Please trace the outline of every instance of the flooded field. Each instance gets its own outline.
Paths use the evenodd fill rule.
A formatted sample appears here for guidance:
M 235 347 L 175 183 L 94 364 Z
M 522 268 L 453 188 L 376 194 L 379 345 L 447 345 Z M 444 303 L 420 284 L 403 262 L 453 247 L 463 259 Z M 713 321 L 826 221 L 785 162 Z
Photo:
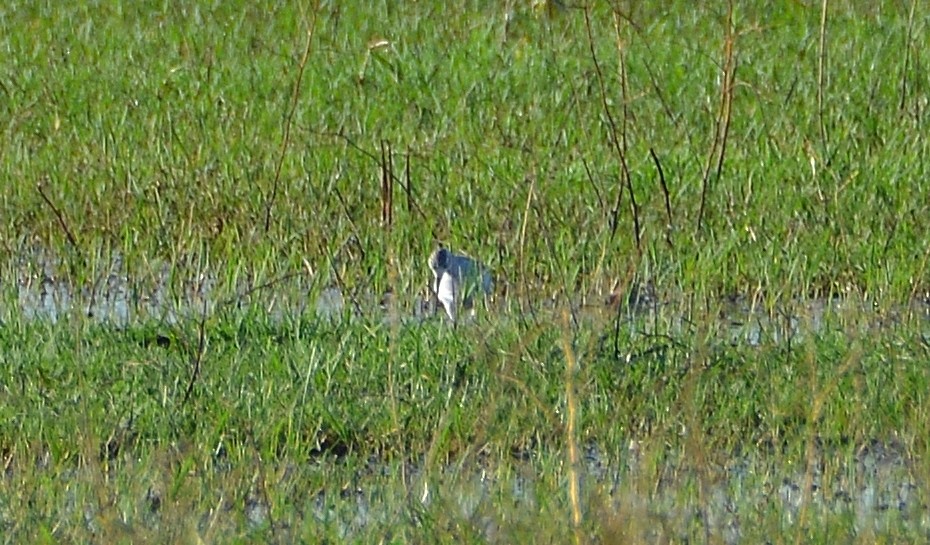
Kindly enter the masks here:
M 930 430 L 930 164 L 926 122 L 930 93 L 924 68 L 928 21 L 918 2 L 722 3 L 563 2 L 201 3 L 11 3 L 0 7 L 0 436 L 0 545 L 19 543 L 811 543 L 927 543 Z
M 95 535 L 105 523 L 125 525 L 137 537 L 166 531 L 181 514 L 168 504 L 172 488 L 200 482 L 208 499 L 183 517 L 190 531 L 203 535 L 229 532 L 271 536 L 272 541 L 289 542 L 313 527 L 338 541 L 355 541 L 432 524 L 453 525 L 484 542 L 509 542 L 531 531 L 536 513 L 567 518 L 566 479 L 578 479 L 580 506 L 604 540 L 608 534 L 651 542 L 686 542 L 696 538 L 725 543 L 755 543 L 768 532 L 791 533 L 797 524 L 837 520 L 853 535 L 930 535 L 929 468 L 915 449 L 923 448 L 907 430 L 875 430 L 875 436 L 823 434 L 812 428 L 801 432 L 794 446 L 769 433 L 743 432 L 752 442 L 712 439 L 704 446 L 688 426 L 697 424 L 685 417 L 657 435 L 599 423 L 594 436 L 582 440 L 580 465 L 570 472 L 564 438 L 489 441 L 467 432 L 465 443 L 436 459 L 434 445 L 453 404 L 470 404 L 467 381 L 480 380 L 473 372 L 451 378 L 446 372 L 435 388 L 443 418 L 428 427 L 433 438 L 427 452 L 403 447 L 366 453 L 366 447 L 318 428 L 289 446 L 304 454 L 230 460 L 224 432 L 216 444 L 185 445 L 151 430 L 150 446 L 141 444 L 131 410 L 103 443 L 100 466 L 86 458 L 79 443 L 57 455 L 44 446 L 33 463 L 7 447 L 4 489 L 35 479 L 58 479 L 68 492 L 47 504 L 48 514 L 69 519 Z M 428 279 L 410 292 L 347 294 L 334 286 L 316 287 L 312 277 L 296 274 L 258 285 L 224 285 L 206 270 L 185 277 L 164 265 L 130 275 L 119 255 L 80 287 L 61 281 L 60 263 L 43 252 L 17 262 L 18 276 L 2 308 L 6 323 L 95 324 L 114 335 L 142 328 L 143 354 L 157 348 L 162 338 L 169 351 L 177 330 L 195 331 L 204 322 L 251 320 L 258 314 L 277 336 L 292 323 L 316 322 L 360 328 L 405 329 L 443 341 L 456 336 L 468 343 L 481 338 L 480 331 L 550 323 L 589 340 L 589 365 L 612 368 L 614 373 L 631 373 L 640 365 L 668 366 L 660 374 L 675 372 L 674 356 L 663 355 L 650 364 L 639 363 L 684 343 L 700 328 L 711 352 L 736 347 L 769 359 L 772 351 L 804 350 L 820 337 L 838 334 L 850 340 L 926 329 L 927 307 L 923 302 L 881 313 L 860 297 L 791 301 L 780 308 L 766 309 L 747 298 L 721 299 L 713 313 L 698 316 L 682 295 L 663 294 L 651 284 L 631 298 L 608 294 L 509 305 L 499 297 L 455 329 L 429 296 Z M 128 479 L 132 492 L 112 490 L 119 511 L 82 496 L 99 484 L 106 489 Z M 183 477 L 171 463 L 152 461 L 182 457 L 185 449 L 207 455 Z M 310 335 L 299 342 L 312 353 L 332 345 Z M 0 525 L 16 527 L 11 511 L 0 504 Z M 507 367 L 489 371 L 499 379 L 512 380 Z M 481 427 L 481 416 L 471 416 L 459 425 Z M 564 421 L 558 404 L 548 418 Z M 264 342 L 260 331 L 254 339 L 240 339 L 237 343 Z M 609 418 L 612 408 L 608 399 L 601 410 Z M 210 346 L 223 342 L 207 331 Z

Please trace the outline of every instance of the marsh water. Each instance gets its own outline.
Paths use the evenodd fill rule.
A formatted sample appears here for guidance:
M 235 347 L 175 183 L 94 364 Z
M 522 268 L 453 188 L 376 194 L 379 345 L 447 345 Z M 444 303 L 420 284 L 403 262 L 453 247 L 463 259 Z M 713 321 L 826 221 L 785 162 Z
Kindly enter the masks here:
M 902 441 L 877 439 L 861 445 L 815 445 L 812 459 L 787 463 L 763 445 L 715 456 L 711 472 L 694 470 L 685 453 L 663 455 L 663 468 L 642 469 L 644 445 L 632 440 L 622 452 L 607 452 L 597 443 L 584 444 L 581 472 L 583 501 L 639 517 L 653 537 L 687 536 L 696 524 L 728 543 L 744 543 L 741 515 L 745 509 L 778 511 L 789 525 L 809 512 L 849 516 L 858 531 L 881 531 L 897 524 L 930 537 L 927 472 Z M 177 278 L 172 266 L 155 264 L 143 272 L 130 273 L 118 255 L 80 287 L 62 280 L 60 260 L 36 251 L 14 265 L 14 281 L 7 285 L 0 318 L 16 315 L 31 320 L 59 321 L 67 316 L 78 316 L 122 328 L 137 322 L 155 320 L 170 324 L 257 305 L 272 317 L 315 315 L 332 320 L 372 319 L 399 322 L 411 326 L 445 319 L 427 296 L 428 275 L 407 293 L 345 293 L 335 285 L 319 286 L 308 275 L 296 274 L 258 282 L 245 278 L 230 295 L 218 295 L 219 279 L 207 272 Z M 411 460 L 399 465 L 373 459 L 353 484 L 335 496 L 320 491 L 307 515 L 336 528 L 344 538 L 362 535 L 369 525 L 410 515 L 395 511 L 416 502 L 427 506 L 439 502 L 473 524 L 490 542 L 501 537 L 500 519 L 487 515 L 493 505 L 508 503 L 517 509 L 536 509 L 539 503 L 533 471 L 535 452 L 514 464 L 525 469 L 502 475 L 481 465 L 478 455 L 469 463 L 425 472 L 421 460 Z M 846 316 L 849 326 L 861 329 L 895 327 L 905 315 L 927 321 L 929 306 L 919 301 L 891 312 L 878 312 L 862 297 L 792 301 L 790 308 L 764 309 L 745 296 L 717 303 L 715 329 L 723 342 L 748 344 L 796 342 L 827 324 L 827 317 Z M 580 327 L 599 323 L 646 329 L 659 318 L 680 328 L 689 327 L 688 304 L 682 300 L 670 301 L 647 287 L 620 302 L 602 293 L 569 302 L 573 318 Z M 269 506 L 257 496 L 243 505 L 245 520 L 256 526 L 269 524 Z M 540 301 L 535 305 L 508 312 L 499 301 L 489 311 L 555 318 L 553 301 Z M 403 501 L 382 502 L 384 483 L 401 481 L 408 487 Z M 307 470 L 326 472 L 325 462 L 313 461 Z M 699 506 L 688 500 L 697 487 L 703 501 Z M 660 476 L 645 483 L 641 477 L 647 473 Z

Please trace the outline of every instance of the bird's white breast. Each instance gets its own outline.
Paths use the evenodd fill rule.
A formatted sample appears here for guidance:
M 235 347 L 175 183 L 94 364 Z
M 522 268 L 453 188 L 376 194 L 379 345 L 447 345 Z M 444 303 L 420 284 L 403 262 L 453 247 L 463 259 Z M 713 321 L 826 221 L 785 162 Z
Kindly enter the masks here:
M 456 277 L 448 271 L 445 271 L 438 280 L 438 283 L 436 291 L 438 299 L 442 304 L 450 318 L 454 321 L 456 318 L 456 305 L 459 294 L 459 283 Z
M 434 274 L 434 291 L 438 300 L 442 304 L 450 318 L 455 322 L 458 312 L 458 307 L 463 304 L 469 305 L 476 294 L 489 295 L 493 288 L 493 282 L 489 271 L 470 257 L 455 254 L 441 249 L 444 254 L 434 253 L 430 260 L 430 266 Z

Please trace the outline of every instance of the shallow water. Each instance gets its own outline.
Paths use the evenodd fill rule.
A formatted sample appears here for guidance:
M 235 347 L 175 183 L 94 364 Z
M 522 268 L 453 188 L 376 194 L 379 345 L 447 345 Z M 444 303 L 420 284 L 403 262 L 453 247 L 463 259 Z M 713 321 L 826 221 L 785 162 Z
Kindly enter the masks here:
M 722 542 L 731 545 L 760 542 L 758 521 L 767 520 L 790 537 L 802 519 L 809 525 L 831 521 L 850 524 L 855 535 L 901 535 L 930 537 L 927 485 L 917 461 L 908 456 L 906 446 L 893 440 L 888 442 L 870 441 L 850 456 L 832 448 L 817 447 L 811 460 L 792 463 L 766 452 L 748 451 L 738 455 L 703 453 L 714 461 L 698 468 L 686 453 L 647 453 L 648 446 L 633 442 L 619 458 L 612 458 L 595 443 L 584 444 L 579 474 L 581 506 L 586 526 L 600 528 L 621 524 L 635 541 L 656 542 Z M 207 496 L 197 510 L 182 512 L 188 520 L 173 520 L 179 513 L 166 508 L 167 490 L 150 482 L 172 483 L 173 475 L 160 475 L 149 466 L 133 468 L 135 496 L 121 498 L 126 526 L 143 525 L 154 530 L 194 524 L 201 535 L 209 535 L 211 527 L 241 528 L 234 533 L 272 531 L 276 542 L 290 542 L 315 526 L 346 541 L 355 541 L 382 531 L 423 524 L 426 516 L 436 525 L 438 513 L 455 525 L 465 524 L 488 543 L 508 543 L 532 531 L 542 517 L 557 517 L 569 525 L 566 468 L 532 451 L 522 459 L 491 466 L 479 453 L 457 463 L 428 468 L 421 462 L 386 462 L 376 458 L 361 464 L 355 476 L 310 494 L 308 503 L 280 503 L 305 497 L 306 482 L 327 482 L 341 459 L 325 457 L 264 472 L 275 477 L 275 505 L 268 504 L 268 495 L 256 491 L 203 491 Z M 74 523 L 76 513 L 87 531 L 102 535 L 100 506 L 80 501 L 81 479 L 100 485 L 85 469 L 58 470 L 55 474 L 66 483 L 67 494 L 58 499 L 57 515 Z M 217 462 L 212 469 L 220 483 L 240 469 Z M 16 527 L 4 502 L 0 496 L 0 528 Z M 19 469 L 10 465 L 1 478 L 14 487 Z M 52 469 L 47 459 L 39 472 Z M 127 480 L 112 473 L 113 483 Z M 217 504 L 208 497 L 226 498 Z M 548 475 L 544 485 L 539 472 Z
M 847 462 L 837 462 L 827 450 L 785 475 L 767 454 L 751 453 L 730 457 L 712 469 L 691 466 L 685 456 L 667 456 L 660 465 L 645 461 L 634 444 L 621 460 L 610 459 L 596 444 L 586 444 L 580 476 L 580 495 L 585 519 L 602 528 L 621 523 L 641 542 L 692 541 L 696 536 L 731 545 L 759 542 L 759 530 L 753 524 L 774 518 L 778 527 L 791 536 L 802 518 L 809 524 L 841 521 L 857 535 L 890 535 L 930 536 L 927 484 L 915 476 L 915 467 L 900 444 L 873 441 Z M 273 528 L 280 543 L 297 538 L 307 525 L 323 527 L 343 540 L 354 541 L 383 530 L 422 524 L 422 516 L 434 518 L 440 513 L 456 524 L 466 524 L 488 543 L 509 543 L 514 539 L 514 524 L 524 521 L 527 526 L 515 532 L 532 531 L 533 523 L 550 511 L 569 524 L 567 485 L 555 491 L 541 483 L 536 471 L 551 472 L 559 464 L 539 463 L 533 453 L 529 459 L 494 468 L 476 460 L 425 471 L 421 463 L 388 464 L 375 458 L 361 468 L 353 480 L 312 493 L 310 503 L 278 503 L 276 514 L 261 493 L 250 493 L 219 511 L 189 512 L 205 534 L 218 517 L 231 519 L 222 525 L 244 524 L 251 532 Z M 338 460 L 324 459 L 270 473 L 286 476 L 276 484 L 281 490 L 301 490 L 300 482 L 316 472 L 325 479 Z M 147 514 L 143 523 L 155 528 L 181 521 L 161 520 L 164 491 L 154 492 L 150 487 L 136 509 Z M 73 497 L 61 509 L 64 514 L 80 508 L 87 528 L 92 532 L 100 519 L 93 505 L 80 505 Z M 567 484 L 568 474 L 554 476 Z
M 148 269 L 130 274 L 121 255 L 117 253 L 89 281 L 78 287 L 66 281 L 61 260 L 38 249 L 21 255 L 12 265 L 13 295 L 0 302 L 0 314 L 54 322 L 71 315 L 120 326 L 155 320 L 174 325 L 182 320 L 202 318 L 224 310 L 260 308 L 274 319 L 310 314 L 332 320 L 363 318 L 405 323 L 444 319 L 437 311 L 437 302 L 429 291 L 429 273 L 425 270 L 422 283 L 407 293 L 348 293 L 334 285 L 319 286 L 308 274 L 292 274 L 257 282 L 252 279 L 241 280 L 221 291 L 216 274 L 191 267 L 172 268 L 168 263 L 152 263 Z M 803 340 L 805 332 L 817 332 L 840 323 L 860 334 L 870 329 L 894 327 L 906 318 L 930 319 L 930 305 L 919 300 L 891 311 L 878 312 L 870 301 L 857 297 L 793 300 L 771 310 L 745 296 L 716 301 L 713 308 L 694 310 L 683 295 L 658 296 L 651 284 L 641 288 L 633 287 L 625 298 L 610 294 L 579 294 L 569 304 L 574 324 L 618 321 L 633 333 L 648 333 L 649 324 L 676 334 L 693 328 L 695 321 L 689 317 L 696 312 L 702 321 L 709 313 L 717 317 L 712 326 L 718 338 L 754 346 L 766 343 L 776 344 Z M 543 298 L 530 304 L 522 302 L 517 310 L 504 298 L 495 298 L 475 311 L 494 313 L 496 319 L 560 319 L 560 309 L 566 302 Z
M 927 483 L 915 479 L 913 465 L 900 444 L 873 442 L 863 447 L 849 462 L 830 461 L 827 450 L 819 451 L 810 464 L 799 464 L 797 471 L 783 475 L 767 456 L 752 454 L 731 457 L 711 475 L 705 470 L 690 467 L 686 459 L 668 459 L 657 469 L 645 469 L 637 446 L 632 444 L 624 460 L 610 460 L 594 443 L 585 446 L 581 482 L 583 509 L 589 516 L 621 518 L 635 512 L 640 519 L 633 525 L 649 540 L 660 538 L 688 541 L 695 524 L 715 540 L 731 544 L 754 542 L 754 529 L 743 527 L 742 522 L 760 512 L 782 512 L 784 527 L 789 528 L 806 516 L 808 521 L 829 517 L 847 517 L 853 521 L 856 533 L 896 530 L 930 536 L 930 512 L 927 505 Z M 410 500 L 428 506 L 437 501 L 457 517 L 472 522 L 488 542 L 507 541 L 507 535 L 501 535 L 502 520 L 493 515 L 505 504 L 512 509 L 511 519 L 521 512 L 534 513 L 551 500 L 538 497 L 531 461 L 527 461 L 527 471 L 512 469 L 503 479 L 478 466 L 464 471 L 460 465 L 425 475 L 417 469 L 407 469 L 410 486 Z M 320 523 L 337 524 L 342 538 L 357 536 L 367 525 L 380 523 L 405 514 L 385 512 L 385 506 L 378 503 L 378 477 L 360 480 L 353 492 L 334 498 L 319 494 L 312 514 Z M 394 509 L 405 509 L 405 502 L 390 503 Z M 389 469 L 372 472 L 382 477 Z M 655 482 L 649 474 L 660 475 Z
M 930 517 L 926 494 L 930 487 L 902 444 L 877 440 L 858 447 L 853 457 L 841 456 L 839 448 L 817 447 L 814 460 L 788 463 L 769 452 L 751 451 L 718 457 L 713 471 L 690 467 L 684 455 L 666 457 L 659 467 L 643 467 L 642 446 L 632 443 L 622 459 L 612 459 L 596 444 L 585 445 L 581 492 L 587 508 L 604 516 L 638 513 L 649 537 L 687 539 L 695 523 L 726 543 L 745 543 L 752 531 L 740 522 L 760 511 L 777 510 L 788 526 L 807 516 L 843 516 L 852 520 L 857 532 L 888 530 L 896 525 L 930 538 Z M 64 281 L 60 261 L 39 251 L 15 263 L 15 279 L 8 297 L 0 303 L 0 316 L 55 322 L 74 315 L 119 327 L 152 320 L 173 324 L 222 311 L 259 307 L 276 319 L 309 314 L 332 320 L 364 318 L 409 323 L 445 319 L 426 295 L 428 275 L 424 274 L 423 288 L 407 294 L 348 294 L 334 286 L 319 287 L 307 275 L 293 275 L 261 282 L 241 281 L 226 293 L 220 293 L 218 278 L 208 272 L 182 275 L 164 263 L 131 276 L 119 254 L 82 287 Z M 472 521 L 488 541 L 507 541 L 498 512 L 504 501 L 516 512 L 536 512 L 542 502 L 537 493 L 532 452 L 527 461 L 514 463 L 518 469 L 503 477 L 479 464 L 424 472 L 413 460 L 402 469 L 374 460 L 348 491 L 317 493 L 310 515 L 348 539 L 365 535 L 365 528 L 386 524 L 400 516 L 410 518 L 410 502 L 454 508 L 455 516 Z M 851 297 L 845 299 L 793 301 L 773 312 L 742 298 L 717 302 L 711 326 L 715 339 L 748 346 L 801 342 L 810 333 L 840 326 L 853 335 L 879 328 L 895 328 L 906 318 L 928 319 L 928 306 L 920 301 L 892 311 L 877 312 L 867 300 Z M 618 325 L 634 333 L 683 332 L 696 328 L 687 304 L 637 290 L 637 296 L 620 301 L 605 295 L 581 297 L 570 308 L 577 327 Z M 557 301 L 542 300 L 514 315 L 500 300 L 490 306 L 499 319 L 559 319 Z M 251 496 L 239 506 L 248 525 L 258 528 L 272 523 L 269 507 L 260 496 Z M 405 471 L 405 501 L 380 501 L 398 479 L 396 471 Z M 700 489 L 701 503 L 694 503 L 696 487 Z M 313 467 L 326 472 L 328 461 Z

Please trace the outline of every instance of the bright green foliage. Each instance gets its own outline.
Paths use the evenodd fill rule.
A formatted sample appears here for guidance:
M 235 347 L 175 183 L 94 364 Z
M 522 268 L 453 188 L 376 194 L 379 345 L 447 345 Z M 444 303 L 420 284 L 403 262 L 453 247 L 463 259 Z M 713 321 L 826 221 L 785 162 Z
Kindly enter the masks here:
M 926 17 L 908 3 L 830 2 L 823 28 L 820 7 L 799 2 L 726 6 L 713 4 L 571 2 L 435 2 L 6 2 L 0 15 L 0 543 L 141 542 L 564 542 L 571 541 L 568 446 L 575 441 L 583 452 L 581 537 L 607 542 L 726 542 L 728 520 L 738 520 L 742 542 L 920 542 L 926 539 L 928 376 L 925 312 L 928 223 Z M 413 318 L 428 279 L 425 259 L 439 241 L 479 258 L 495 270 L 498 300 L 474 322 L 454 329 L 437 318 Z M 66 311 L 55 321 L 25 316 L 21 286 L 69 285 L 78 310 L 113 273 L 142 297 L 160 290 L 172 315 L 138 311 L 122 326 Z M 868 455 L 884 448 L 900 457 L 911 495 L 877 515 L 856 506 Z M 635 313 L 600 302 L 653 288 L 661 304 Z M 821 494 L 799 508 L 778 494 L 815 477 Z M 345 302 L 326 319 L 315 312 L 315 297 L 335 288 Z M 576 436 L 567 436 L 567 387 L 578 395 Z M 376 302 L 390 290 L 396 304 L 387 320 Z M 211 303 L 202 309 L 196 294 L 207 281 Z M 598 478 L 591 458 L 619 476 Z M 829 496 L 842 487 L 854 498 L 845 504 Z M 567 346 L 580 366 L 566 375 Z M 587 302 L 571 319 L 561 312 Z

